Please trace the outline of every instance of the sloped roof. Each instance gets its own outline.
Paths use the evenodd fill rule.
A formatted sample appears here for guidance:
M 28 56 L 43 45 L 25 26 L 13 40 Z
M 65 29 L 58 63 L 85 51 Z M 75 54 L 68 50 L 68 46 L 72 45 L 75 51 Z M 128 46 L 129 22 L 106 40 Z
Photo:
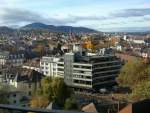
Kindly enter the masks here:
M 94 113 L 98 113 L 98 112 L 95 105 L 92 103 L 91 103 L 87 105 L 82 108 L 82 111 L 87 112 Z
M 150 111 L 150 99 L 144 99 L 146 100 L 139 101 L 128 105 L 118 112 L 119 113 L 149 113 Z
M 18 82 L 24 81 L 29 82 L 37 82 L 41 80 L 42 78 L 43 76 L 44 78 L 44 75 L 36 71 L 31 69 L 17 68 L 12 68 L 7 70 L 9 71 L 5 73 L 7 73 L 7 77 L 8 79 L 12 79 Z
M 55 110 L 60 108 L 56 105 L 57 104 L 52 102 L 45 108 L 49 110 L 54 110 L 55 108 Z

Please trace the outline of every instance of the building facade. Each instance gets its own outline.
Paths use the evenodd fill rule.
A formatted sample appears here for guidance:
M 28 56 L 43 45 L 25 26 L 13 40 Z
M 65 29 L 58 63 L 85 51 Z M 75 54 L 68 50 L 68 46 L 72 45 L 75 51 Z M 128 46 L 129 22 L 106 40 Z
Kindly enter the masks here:
M 8 85 L 13 87 L 15 90 L 16 91 L 22 92 L 25 96 L 29 98 L 32 97 L 33 93 L 34 95 L 35 93 L 40 86 L 41 82 L 41 80 L 44 76 L 44 75 L 34 70 L 29 69 L 17 68 L 11 68 L 10 70 L 9 68 L 7 72 L 7 69 L 4 73 L 3 71 L 3 76 L 6 76 L 2 79 L 6 79 L 1 81 L 3 81 L 4 84 L 4 82 Z
M 42 69 L 43 74 L 54 77 L 63 77 L 66 84 L 71 87 L 87 89 L 94 89 L 98 90 L 101 88 L 105 88 L 110 87 L 116 84 L 116 77 L 118 76 L 121 66 L 122 66 L 121 61 L 121 60 L 116 57 L 116 56 L 108 54 L 104 55 L 105 54 L 100 55 L 85 53 L 77 52 L 79 53 L 66 53 L 63 58 L 45 57 L 43 57 L 40 64 Z
M 42 57 L 41 61 L 40 62 L 40 66 L 41 70 L 44 75 L 49 76 L 56 77 L 57 76 L 58 68 L 58 63 L 60 59 L 61 58 L 51 57 Z
M 116 77 L 118 76 L 121 66 L 121 61 L 113 55 L 101 55 L 103 56 L 97 55 L 87 56 L 83 56 L 75 57 L 77 56 L 73 53 L 69 53 L 64 55 L 64 79 L 66 84 L 73 87 L 82 88 L 93 89 L 98 90 L 101 88 L 105 88 L 110 87 L 116 84 Z
M 25 61 L 25 57 L 23 53 L 10 53 L 6 51 L 1 51 L 0 54 L 0 65 L 4 65 L 7 64 L 15 66 L 19 66 L 23 65 L 24 61 Z

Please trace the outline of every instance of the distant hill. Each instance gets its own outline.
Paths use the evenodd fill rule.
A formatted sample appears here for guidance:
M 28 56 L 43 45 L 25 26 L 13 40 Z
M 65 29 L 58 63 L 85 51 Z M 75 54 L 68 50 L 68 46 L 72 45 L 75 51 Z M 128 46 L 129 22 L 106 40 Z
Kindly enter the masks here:
M 0 33 L 5 34 L 11 34 L 16 30 L 5 26 L 1 26 L 3 27 L 0 27 Z
M 36 29 L 49 30 L 51 32 L 65 32 L 70 33 L 68 32 L 81 33 L 93 33 L 98 32 L 98 31 L 91 29 L 83 27 L 79 27 L 65 26 L 60 26 L 48 25 L 41 23 L 31 23 L 33 24 L 29 24 L 22 27 L 19 29 L 26 30 L 33 30 L 31 29 L 38 30 Z

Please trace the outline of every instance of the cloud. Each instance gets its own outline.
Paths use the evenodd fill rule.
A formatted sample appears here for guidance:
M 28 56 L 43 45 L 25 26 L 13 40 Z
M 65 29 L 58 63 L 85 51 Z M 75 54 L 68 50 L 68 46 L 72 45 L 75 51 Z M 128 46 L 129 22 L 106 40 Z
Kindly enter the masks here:
M 128 9 L 122 10 L 118 12 L 114 13 L 113 12 L 110 16 L 117 18 L 120 17 L 124 18 L 131 17 L 139 17 L 143 16 L 150 15 L 150 8 L 143 8 L 141 9 Z
M 15 23 L 26 22 L 39 21 L 43 20 L 41 21 L 46 20 L 44 18 L 37 14 L 30 11 L 25 10 L 11 9 L 6 8 L 3 10 L 3 14 L 1 16 L 2 21 L 5 23 Z
M 98 29 L 104 32 L 142 32 L 149 31 L 150 27 L 114 27 L 110 28 L 102 28 Z
M 108 27 L 113 26 L 119 26 L 124 25 L 130 22 L 131 19 L 133 22 L 142 22 L 141 19 L 139 21 L 135 21 L 133 20 L 137 20 L 138 17 L 143 18 L 143 22 L 147 20 L 148 21 L 150 17 L 150 8 L 140 9 L 126 9 L 115 12 L 107 15 L 108 16 L 93 15 L 87 14 L 89 13 L 82 15 L 67 15 L 65 16 L 62 12 L 62 16 L 60 15 L 45 15 L 45 13 L 38 13 L 31 10 L 22 9 L 18 8 L 1 8 L 0 13 L 0 24 L 3 25 L 13 26 L 15 27 L 19 25 L 20 26 L 30 23 L 35 22 L 41 22 L 46 24 L 59 25 L 65 25 L 84 26 L 93 26 L 97 28 L 99 28 L 99 26 L 104 26 Z M 135 18 L 127 19 L 125 18 L 133 17 Z M 112 19 L 113 21 L 113 22 L 111 21 Z M 60 13 L 61 15 L 61 12 Z M 121 18 L 123 19 L 120 19 Z
M 49 17 L 43 14 L 41 14 L 27 10 L 21 9 L 7 8 L 3 8 L 2 13 L 0 15 L 0 23 L 4 23 L 2 24 L 12 26 L 25 24 L 35 22 L 40 22 L 48 24 L 59 25 L 74 24 L 80 21 L 89 21 L 102 20 L 106 19 L 105 17 L 97 16 L 79 16 L 69 15 L 66 17 L 61 17 L 57 16 L 57 18 L 55 15 L 55 17 L 51 15 L 50 17 L 49 15 Z
M 88 21 L 88 20 L 92 21 L 103 20 L 107 19 L 107 17 L 101 16 L 96 16 L 92 15 L 86 16 L 72 16 L 70 15 L 71 18 L 77 21 L 86 21 L 84 20 Z
M 62 20 L 57 18 L 51 17 L 44 17 L 44 15 L 43 14 L 39 14 L 28 10 L 18 9 L 5 8 L 0 12 L 2 12 L 0 16 L 0 19 L 1 23 L 8 25 L 8 24 L 11 25 L 18 25 L 24 23 L 40 22 L 42 22 L 48 24 L 60 25 L 63 24 L 76 22 L 77 21 L 66 19 L 62 19 Z
M 127 24 L 127 23 L 123 21 L 119 21 L 117 22 L 113 22 L 103 23 L 100 25 L 104 26 L 117 25 L 122 25 Z
M 149 21 L 150 19 L 150 15 L 148 16 L 143 17 L 143 21 Z

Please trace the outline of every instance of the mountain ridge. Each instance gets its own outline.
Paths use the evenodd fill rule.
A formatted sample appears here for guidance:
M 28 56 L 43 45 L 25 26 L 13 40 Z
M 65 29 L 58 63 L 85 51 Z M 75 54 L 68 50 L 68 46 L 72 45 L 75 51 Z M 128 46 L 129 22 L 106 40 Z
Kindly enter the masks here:
M 70 33 L 68 32 L 81 33 L 95 33 L 99 31 L 96 31 L 96 30 L 84 27 L 80 27 L 66 26 L 59 26 L 49 25 L 41 23 L 33 23 L 26 25 L 20 28 L 22 30 L 31 30 L 34 29 L 34 30 L 38 29 L 36 30 L 41 29 L 49 30 L 51 32 L 65 32 Z

